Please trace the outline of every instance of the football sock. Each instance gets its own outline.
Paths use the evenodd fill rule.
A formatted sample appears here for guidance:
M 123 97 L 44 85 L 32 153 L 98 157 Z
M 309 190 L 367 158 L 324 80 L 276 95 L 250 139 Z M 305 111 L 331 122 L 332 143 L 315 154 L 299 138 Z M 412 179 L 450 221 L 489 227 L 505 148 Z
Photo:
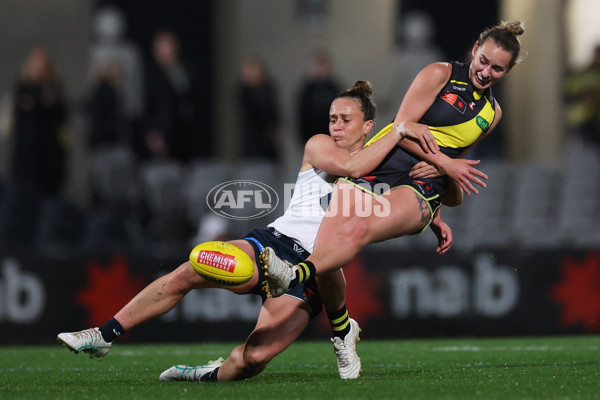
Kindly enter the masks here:
M 345 304 L 340 310 L 331 313 L 327 313 L 331 327 L 332 331 L 334 337 L 338 337 L 342 339 L 349 333 L 350 329 L 349 316 Z
M 111 342 L 115 340 L 119 336 L 125 333 L 125 331 L 119 322 L 115 318 L 111 318 L 113 319 L 108 320 L 105 324 L 99 327 L 101 333 L 103 338 L 107 342 Z
M 309 261 L 305 261 L 298 264 L 296 264 L 296 268 L 295 277 L 290 283 L 290 288 L 291 288 L 316 276 L 316 269 L 313 263 Z
M 217 376 L 218 374 L 219 366 L 212 371 L 202 376 L 201 375 L 200 381 L 203 382 L 216 382 L 218 381 Z

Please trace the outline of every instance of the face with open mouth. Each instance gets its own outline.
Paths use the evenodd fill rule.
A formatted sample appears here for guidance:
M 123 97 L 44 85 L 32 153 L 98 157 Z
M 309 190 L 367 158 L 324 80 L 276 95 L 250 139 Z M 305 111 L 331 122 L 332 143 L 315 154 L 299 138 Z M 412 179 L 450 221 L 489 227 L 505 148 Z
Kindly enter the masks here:
M 489 39 L 481 44 L 478 41 L 472 49 L 473 60 L 470 66 L 469 73 L 469 77 L 476 91 L 481 94 L 485 90 L 490 87 L 503 77 L 512 68 L 513 64 L 511 64 L 512 57 L 512 53 L 503 49 L 493 39 Z

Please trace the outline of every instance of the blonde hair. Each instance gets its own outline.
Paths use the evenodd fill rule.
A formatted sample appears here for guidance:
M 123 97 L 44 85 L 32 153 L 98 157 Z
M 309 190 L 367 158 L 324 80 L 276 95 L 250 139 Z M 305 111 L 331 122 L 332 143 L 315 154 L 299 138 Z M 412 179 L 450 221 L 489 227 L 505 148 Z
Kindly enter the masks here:
M 478 40 L 480 46 L 488 39 L 492 39 L 501 47 L 512 54 L 511 65 L 520 62 L 519 56 L 521 44 L 518 36 L 524 35 L 525 26 L 523 21 L 515 20 L 517 21 L 501 21 L 501 23 L 485 30 L 480 34 Z

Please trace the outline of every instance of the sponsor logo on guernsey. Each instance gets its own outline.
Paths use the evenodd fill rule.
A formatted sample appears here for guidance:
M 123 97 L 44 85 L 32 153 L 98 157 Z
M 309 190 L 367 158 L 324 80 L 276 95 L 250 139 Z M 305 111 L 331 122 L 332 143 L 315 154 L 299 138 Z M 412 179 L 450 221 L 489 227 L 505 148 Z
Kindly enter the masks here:
M 446 92 L 440 97 L 444 100 L 451 105 L 457 110 L 463 114 L 465 113 L 466 109 L 466 102 L 458 95 L 454 93 Z
M 489 122 L 482 117 L 481 116 L 477 116 L 476 118 L 476 122 L 479 127 L 484 131 L 486 131 L 489 127 Z
M 200 251 L 198 255 L 197 262 L 209 266 L 226 271 L 226 272 L 233 273 L 235 269 L 237 262 L 234 256 L 215 251 Z

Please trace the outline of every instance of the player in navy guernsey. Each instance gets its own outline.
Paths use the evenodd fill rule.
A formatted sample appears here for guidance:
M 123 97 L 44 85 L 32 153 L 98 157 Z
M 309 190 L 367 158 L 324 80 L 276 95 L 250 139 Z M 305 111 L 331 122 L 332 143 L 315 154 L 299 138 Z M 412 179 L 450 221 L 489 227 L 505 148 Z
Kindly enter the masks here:
M 187 261 L 170 273 L 152 282 L 102 326 L 77 332 L 62 332 L 57 339 L 76 352 L 84 351 L 94 357 L 103 358 L 109 351 L 113 342 L 118 336 L 144 322 L 170 311 L 190 290 L 219 287 L 241 294 L 257 294 L 263 297 L 263 304 L 256 327 L 244 344 L 236 347 L 227 359 L 197 367 L 180 365 L 169 368 L 160 375 L 160 380 L 224 381 L 246 379 L 260 373 L 273 358 L 287 348 L 300 334 L 314 316 L 320 312 L 324 303 L 332 327 L 333 341 L 340 377 L 344 379 L 354 379 L 358 377 L 361 367 L 360 359 L 356 353 L 355 345 L 359 338 L 359 326 L 348 314 L 345 305 L 345 282 L 341 270 L 319 283 L 329 285 L 326 293 L 318 293 L 315 280 L 308 281 L 278 299 L 268 298 L 262 288 L 265 278 L 263 271 L 256 267 L 260 252 L 267 247 L 274 249 L 280 257 L 294 263 L 302 261 L 310 255 L 321 222 L 325 214 L 321 204 L 322 193 L 329 194 L 336 176 L 352 174 L 363 175 L 375 168 L 398 142 L 408 137 L 427 151 L 437 151 L 434 137 L 427 131 L 410 129 L 405 133 L 393 132 L 363 150 L 367 134 L 371 131 L 375 112 L 370 82 L 358 81 L 353 88 L 341 94 L 331 105 L 330 118 L 330 135 L 317 134 L 307 142 L 295 189 L 288 210 L 265 229 L 254 230 L 242 239 L 229 241 L 247 254 L 255 262 L 255 272 L 249 282 L 236 286 L 222 286 L 201 277 Z
M 336 184 L 328 211 L 321 225 L 315 244 L 315 250 L 308 259 L 295 265 L 282 261 L 267 248 L 262 254 L 263 268 L 268 272 L 266 289 L 271 296 L 278 296 L 307 279 L 340 268 L 352 260 L 365 245 L 371 243 L 421 232 L 440 217 L 442 198 L 448 189 L 450 180 L 456 182 L 463 191 L 478 193 L 474 183 L 484 187 L 487 176 L 473 167 L 480 161 L 464 159 L 468 152 L 497 126 L 502 114 L 500 106 L 493 96 L 491 87 L 514 67 L 519 60 L 520 44 L 518 37 L 524 33 L 523 22 L 515 21 L 501 23 L 482 32 L 471 50 L 472 59 L 470 63 L 449 62 L 433 63 L 423 69 L 416 77 L 404 97 L 394 122 L 372 139 L 370 143 L 394 130 L 403 131 L 408 128 L 426 130 L 434 135 L 440 148 L 437 153 L 425 153 L 410 141 L 403 141 L 389 154 L 379 166 L 365 176 L 343 178 Z M 439 168 L 440 174 L 433 177 L 427 172 L 415 170 L 423 160 Z M 386 215 L 377 215 L 377 208 L 384 202 L 392 205 Z M 442 243 L 437 252 L 444 253 L 448 248 L 447 243 Z M 360 204 L 362 216 L 352 212 Z M 438 223 L 431 226 L 439 238 Z M 343 214 L 337 210 L 351 210 Z

